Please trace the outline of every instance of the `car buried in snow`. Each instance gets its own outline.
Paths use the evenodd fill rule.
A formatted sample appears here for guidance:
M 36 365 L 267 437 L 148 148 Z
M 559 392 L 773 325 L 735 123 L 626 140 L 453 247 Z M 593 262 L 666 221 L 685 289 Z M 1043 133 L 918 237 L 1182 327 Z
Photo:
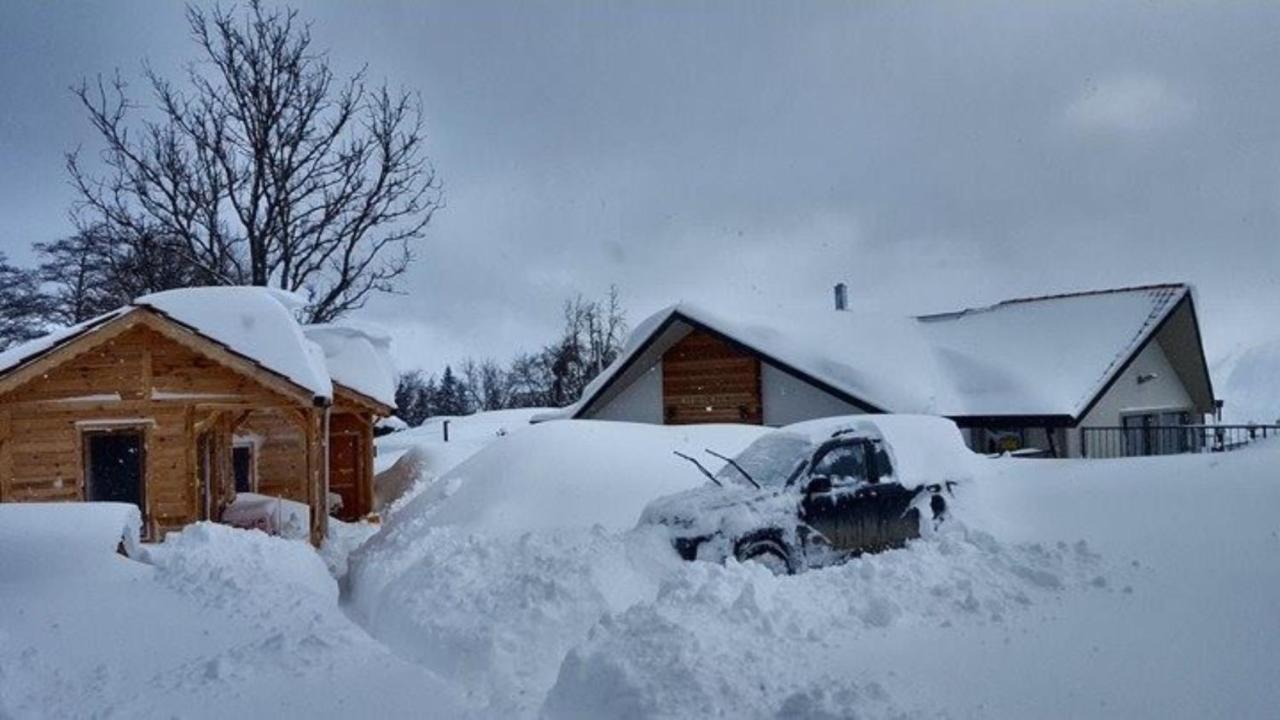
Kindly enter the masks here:
M 706 451 L 725 463 L 714 475 L 693 457 L 676 453 L 696 466 L 709 479 L 705 485 L 652 501 L 644 510 L 639 524 L 665 526 L 678 553 L 686 560 L 760 562 L 776 574 L 788 574 L 836 563 L 861 554 L 903 547 L 909 541 L 931 532 L 948 518 L 955 485 L 968 479 L 973 455 L 965 447 L 956 426 L 949 420 L 930 416 L 880 415 L 843 417 L 802 423 L 766 433 L 733 458 Z

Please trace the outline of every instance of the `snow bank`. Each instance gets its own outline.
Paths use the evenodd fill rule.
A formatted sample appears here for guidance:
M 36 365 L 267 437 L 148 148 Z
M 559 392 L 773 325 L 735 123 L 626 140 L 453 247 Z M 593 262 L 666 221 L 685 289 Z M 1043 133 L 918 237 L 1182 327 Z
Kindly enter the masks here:
M 382 531 L 350 557 L 350 610 L 375 635 L 397 651 L 460 683 L 496 712 L 532 713 L 555 678 L 560 659 L 605 612 L 622 609 L 656 592 L 656 573 L 647 567 L 678 563 L 663 533 L 651 532 L 634 541 L 617 533 L 634 525 L 644 505 L 657 496 L 703 482 L 696 470 L 672 455 L 672 450 L 693 453 L 711 447 L 733 455 L 763 430 L 746 426 L 697 426 L 681 428 L 616 423 L 565 421 L 534 426 L 498 439 L 430 485 L 387 519 Z
M 914 628 L 947 626 L 988 627 L 1038 604 L 1049 603 L 1066 588 L 1086 588 L 1100 561 L 1085 545 L 1006 547 L 984 533 L 957 528 L 934 541 L 917 543 L 910 549 L 863 557 L 841 566 L 792 577 L 777 577 L 757 565 L 687 563 L 666 577 L 652 601 L 639 602 L 618 615 L 604 615 L 587 640 L 567 654 L 542 711 L 551 718 L 630 717 L 634 718 L 815 716 L 824 717 L 895 717 L 912 709 L 910 693 L 899 697 L 886 690 L 881 674 L 848 673 L 847 664 L 823 661 L 833 651 L 855 647 L 865 636 L 909 632 Z
M 214 523 L 200 522 L 166 535 L 163 543 L 147 547 L 143 559 L 159 570 L 158 577 L 167 585 L 211 605 L 231 609 L 239 608 L 244 595 L 251 593 L 258 596 L 264 605 L 299 608 L 336 605 L 338 592 L 336 583 L 322 560 L 308 544 L 269 535 L 258 530 L 244 530 Z
M 766 430 L 752 426 L 731 425 L 676 428 L 591 421 L 562 421 L 538 425 L 494 442 L 444 476 L 445 481 L 457 480 L 459 488 L 447 502 L 436 504 L 428 499 L 404 509 L 406 516 L 429 516 L 429 527 L 456 525 L 471 531 L 493 534 L 510 534 L 550 528 L 603 526 L 616 531 L 634 526 L 645 505 L 654 498 L 701 484 L 705 480 L 697 471 L 672 453 L 676 450 L 700 454 L 704 448 L 727 448 L 733 453 Z
M 419 426 L 376 438 L 378 453 L 375 463 L 375 471 L 380 473 L 390 468 L 405 453 L 415 447 L 437 448 L 443 454 L 457 455 L 458 450 L 448 447 L 460 442 L 473 453 L 495 438 L 504 436 L 528 426 L 530 418 L 545 411 L 544 407 L 481 412 L 466 416 L 436 416 L 428 419 Z M 444 441 L 444 422 L 449 426 L 449 442 Z M 433 468 L 434 474 L 440 474 L 450 468 L 437 466 Z
M 11 581 L 21 578 L 69 572 L 80 566 L 93 565 L 107 561 L 123 547 L 132 558 L 140 554 L 139 536 L 141 520 L 138 508 L 132 504 L 100 502 L 82 503 L 0 503 L 0 571 L 0 580 Z

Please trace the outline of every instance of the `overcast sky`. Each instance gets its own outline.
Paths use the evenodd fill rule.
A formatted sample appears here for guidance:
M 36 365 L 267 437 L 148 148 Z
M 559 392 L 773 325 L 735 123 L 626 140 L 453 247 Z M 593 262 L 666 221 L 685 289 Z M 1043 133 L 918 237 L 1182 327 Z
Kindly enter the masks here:
M 379 300 L 364 313 L 396 332 L 401 365 L 437 369 L 466 355 L 503 357 L 550 339 L 563 298 L 619 285 L 632 322 L 678 299 L 828 309 L 832 283 L 845 279 L 855 300 L 926 312 L 1021 295 L 1162 281 L 1195 282 L 1211 361 L 1280 326 L 1280 4 L 1107 3 L 522 3 L 301 3 L 336 67 L 351 69 L 368 62 L 370 76 L 420 92 L 427 110 L 430 153 L 445 183 L 447 206 L 434 221 L 401 297 Z M 66 150 L 99 148 L 67 88 L 82 77 L 117 69 L 137 80 L 143 58 L 173 77 L 192 54 L 180 5 L 160 2 L 76 4 L 8 1 L 0 5 L 0 250 L 25 263 L 30 243 L 68 234 L 71 196 L 61 158 Z

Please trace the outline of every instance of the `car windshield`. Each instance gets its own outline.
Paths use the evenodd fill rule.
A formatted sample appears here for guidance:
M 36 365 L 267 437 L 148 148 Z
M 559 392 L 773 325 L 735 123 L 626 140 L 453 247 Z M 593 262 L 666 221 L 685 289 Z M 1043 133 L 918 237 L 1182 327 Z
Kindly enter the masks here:
M 868 477 L 865 448 L 865 443 L 858 439 L 831 441 L 820 448 L 815 454 L 810 475 L 828 477 L 834 482 L 864 482 Z
M 812 442 L 804 435 L 782 431 L 774 431 L 760 437 L 735 457 L 733 461 L 763 487 L 782 486 L 798 464 L 808 457 L 812 451 Z M 716 479 L 726 484 L 748 484 L 743 475 L 731 462 L 725 464 L 716 475 Z

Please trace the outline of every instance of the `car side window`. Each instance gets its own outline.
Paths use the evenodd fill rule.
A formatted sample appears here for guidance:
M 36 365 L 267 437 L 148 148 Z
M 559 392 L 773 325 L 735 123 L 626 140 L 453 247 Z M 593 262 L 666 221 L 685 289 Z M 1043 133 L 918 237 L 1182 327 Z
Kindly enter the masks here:
M 826 445 L 819 449 L 814 458 L 810 475 L 830 478 L 833 485 L 864 483 L 868 478 L 866 447 L 862 440 L 847 440 Z

